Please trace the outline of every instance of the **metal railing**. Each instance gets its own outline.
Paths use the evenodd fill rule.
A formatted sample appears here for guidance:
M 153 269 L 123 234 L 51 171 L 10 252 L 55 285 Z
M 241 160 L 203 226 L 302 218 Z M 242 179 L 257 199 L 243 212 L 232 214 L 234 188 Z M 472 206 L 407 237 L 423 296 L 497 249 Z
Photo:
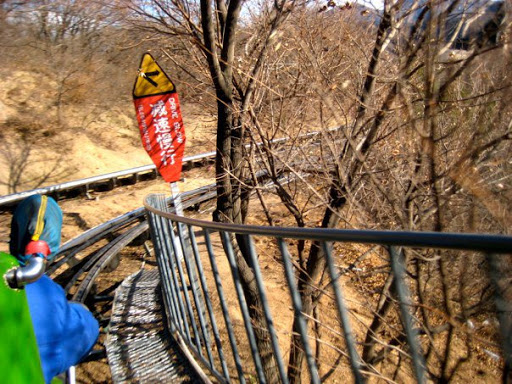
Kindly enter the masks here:
M 158 173 L 154 164 L 149 165 L 141 166 L 119 171 L 99 175 L 71 181 L 38 188 L 8 195 L 0 196 L 0 207 L 13 205 L 28 197 L 36 194 L 45 195 L 57 195 L 60 193 L 68 193 L 74 191 L 78 191 L 86 193 L 97 184 L 108 183 L 114 188 L 118 181 L 128 178 L 132 178 L 135 182 L 140 178 L 148 174 L 153 174 L 156 178 Z M 196 162 L 203 162 L 211 160 L 215 157 L 215 151 L 184 157 L 183 160 L 184 168 Z
M 290 382 L 291 342 L 295 341 L 295 351 L 304 354 L 303 380 L 315 383 L 333 380 L 364 382 L 377 378 L 387 382 L 414 381 L 421 383 L 438 378 L 450 379 L 480 367 L 474 361 L 490 358 L 494 367 L 488 372 L 490 380 L 507 376 L 512 366 L 512 310 L 510 292 L 512 237 L 493 235 L 402 232 L 249 226 L 218 223 L 182 217 L 171 213 L 163 195 L 150 195 L 144 200 L 158 263 L 169 330 L 188 357 L 192 360 L 206 382 Z M 301 268 L 306 268 L 300 257 L 313 247 L 318 247 L 325 262 L 323 276 L 306 284 L 301 280 Z M 308 284 L 316 284 L 311 291 L 314 304 L 310 311 L 303 307 Z

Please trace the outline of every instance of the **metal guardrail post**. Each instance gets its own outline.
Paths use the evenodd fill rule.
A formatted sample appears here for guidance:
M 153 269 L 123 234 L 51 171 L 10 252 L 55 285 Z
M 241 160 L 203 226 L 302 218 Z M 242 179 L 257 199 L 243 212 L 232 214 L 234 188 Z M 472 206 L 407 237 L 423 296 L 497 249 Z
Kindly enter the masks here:
M 351 327 L 348 314 L 348 310 L 345 304 L 340 283 L 339 282 L 339 273 L 335 268 L 331 250 L 332 245 L 323 241 L 322 246 L 323 251 L 326 256 L 326 262 L 332 284 L 341 325 L 343 331 L 352 369 L 356 383 L 365 383 L 366 381 L 363 377 L 361 372 L 362 368 L 362 361 L 357 351 L 353 333 Z
M 215 258 L 212 245 L 210 234 L 208 229 L 204 229 L 204 233 L 207 251 L 212 269 L 212 272 L 216 287 L 225 324 L 229 339 L 238 376 L 240 383 L 245 384 L 245 380 L 244 373 L 240 356 L 238 349 L 236 338 L 234 334 L 232 322 L 227 305 L 222 282 Z
M 273 349 L 282 383 L 287 384 L 288 380 L 284 363 L 279 346 L 273 320 L 271 315 L 270 308 L 265 291 L 263 279 L 256 253 L 252 239 L 249 235 L 244 235 L 246 244 L 248 245 L 248 252 L 252 262 L 253 270 L 265 317 Z
M 183 253 L 183 248 L 180 242 L 177 238 L 174 232 L 173 223 L 165 219 L 164 226 L 166 245 L 170 252 L 170 269 L 176 289 L 175 294 L 180 305 L 182 320 L 186 326 L 186 336 L 189 341 L 195 340 L 196 344 L 196 347 L 200 348 L 197 326 L 194 315 L 188 292 L 187 282 L 186 282 L 182 264 L 185 256 Z M 168 207 L 164 202 L 163 195 L 162 198 L 162 207 L 164 211 L 168 211 Z
M 491 281 L 494 288 L 495 304 L 500 326 L 501 342 L 504 354 L 504 358 L 505 362 L 503 376 L 504 374 L 503 382 L 510 382 L 512 379 L 512 303 L 511 299 L 512 297 L 511 280 L 512 276 L 502 276 L 500 272 L 503 268 L 499 265 L 503 262 L 496 253 L 486 254 L 489 266 Z M 509 265 L 507 268 L 511 268 Z
M 219 332 L 215 317 L 213 308 L 205 276 L 204 269 L 203 269 L 197 244 L 196 238 L 191 226 L 187 226 L 187 228 L 191 241 L 195 264 L 197 269 L 199 278 L 201 283 L 201 288 L 204 294 L 204 297 L 207 308 L 209 318 L 212 329 L 219 358 L 224 376 L 229 378 L 229 372 L 223 350 Z M 209 337 L 206 337 L 207 346 L 207 351 L 209 356 L 209 360 L 212 367 L 215 367 L 214 360 L 212 353 L 212 348 L 209 341 Z
M 311 378 L 310 377 L 311 382 L 315 384 L 320 383 L 320 379 L 318 370 L 308 338 L 307 325 L 306 321 L 302 312 L 302 302 L 298 290 L 292 263 L 290 257 L 286 244 L 282 238 L 277 238 L 283 261 L 287 283 L 290 290 L 291 297 L 292 299 L 294 312 L 299 324 L 299 330 L 304 350 L 306 355 L 306 359 Z
M 185 255 L 181 258 L 179 256 L 183 248 L 180 244 L 179 238 L 177 239 L 172 226 L 172 222 L 167 221 L 168 235 L 169 235 L 168 240 L 173 248 L 173 252 L 175 256 L 175 267 L 177 267 L 178 276 L 181 283 L 180 290 L 184 299 L 186 312 L 188 316 L 188 322 L 192 329 L 193 333 L 192 338 L 188 341 L 195 342 L 197 350 L 202 357 L 203 353 L 201 346 L 201 337 L 199 333 L 193 307 L 189 294 L 189 283 L 191 286 L 191 291 L 195 291 L 194 280 L 191 275 L 187 280 L 187 276 L 183 268 L 183 259 L 185 259 L 189 256 Z
M 199 282 L 199 278 L 193 262 L 195 260 L 193 256 L 191 238 L 190 233 L 185 225 L 181 223 L 176 223 L 177 233 L 178 235 L 176 239 L 171 227 L 171 232 L 172 244 L 176 247 L 177 246 L 183 253 L 183 260 L 188 273 L 192 295 L 197 312 L 201 329 L 201 335 L 205 344 L 210 345 L 210 337 L 207 329 L 205 325 L 206 311 L 204 299 Z M 210 352 L 208 347 L 206 351 Z
M 255 366 L 256 371 L 260 383 L 266 383 L 261 360 L 250 316 L 248 307 L 245 298 L 237 265 L 235 259 L 235 255 L 229 234 L 226 232 L 221 232 L 221 235 L 228 259 L 240 307 L 244 321 L 244 324 L 249 342 L 249 345 Z
M 148 220 L 150 224 L 150 231 L 154 246 L 155 252 L 158 256 L 156 259 L 158 264 L 162 287 L 167 294 L 163 295 L 168 320 L 168 324 L 171 332 L 175 332 L 178 328 L 183 331 L 182 327 L 184 327 L 183 323 L 180 319 L 179 312 L 176 306 L 178 301 L 175 295 L 175 290 L 171 285 L 171 280 L 169 273 L 174 269 L 169 267 L 170 265 L 169 260 L 164 243 L 161 218 L 148 210 Z M 151 195 L 150 200 L 151 204 L 160 208 L 158 199 L 156 195 Z
M 406 268 L 404 255 L 402 250 L 395 247 L 389 247 L 389 252 L 391 259 L 391 267 L 395 277 L 394 282 L 399 300 L 400 309 L 408 342 L 412 357 L 415 375 L 418 383 L 425 383 L 425 365 L 418 338 L 418 333 L 417 329 L 414 325 L 414 319 L 410 312 L 413 306 L 406 284 Z
M 184 244 L 185 239 L 190 242 L 190 234 L 185 235 L 186 228 L 183 224 L 183 228 L 180 230 L 178 225 L 179 237 L 183 249 L 187 250 L 184 256 L 184 260 L 191 288 L 192 298 L 193 298 L 197 316 L 199 321 L 198 336 L 197 338 L 200 343 L 202 341 L 209 359 L 212 364 L 211 347 L 210 338 L 206 323 L 206 317 L 205 304 L 200 284 L 199 283 L 199 278 L 194 265 L 195 258 L 193 257 L 191 244 Z

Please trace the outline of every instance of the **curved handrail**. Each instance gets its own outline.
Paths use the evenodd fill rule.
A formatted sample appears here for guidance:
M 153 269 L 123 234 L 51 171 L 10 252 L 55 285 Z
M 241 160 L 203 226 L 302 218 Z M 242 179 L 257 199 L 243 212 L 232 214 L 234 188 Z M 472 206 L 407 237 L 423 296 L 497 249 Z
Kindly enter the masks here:
M 149 201 L 152 195 L 144 197 L 144 206 L 148 211 L 176 222 L 208 229 L 214 231 L 221 231 L 234 233 L 298 239 L 310 239 L 322 241 L 355 242 L 369 244 L 374 244 L 404 246 L 427 248 L 433 247 L 447 249 L 470 250 L 489 252 L 512 253 L 512 236 L 489 234 L 463 233 L 422 232 L 406 231 L 342 229 L 318 228 L 283 227 L 260 226 L 254 225 L 242 225 L 201 220 L 180 216 L 170 212 L 162 211 L 152 206 Z

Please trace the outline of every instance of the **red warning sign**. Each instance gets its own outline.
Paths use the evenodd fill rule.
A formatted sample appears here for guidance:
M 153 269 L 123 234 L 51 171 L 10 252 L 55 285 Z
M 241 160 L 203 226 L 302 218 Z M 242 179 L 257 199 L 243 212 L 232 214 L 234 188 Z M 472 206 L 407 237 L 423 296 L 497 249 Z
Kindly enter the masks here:
M 133 91 L 133 97 L 142 141 L 144 148 L 148 153 L 164 180 L 168 182 L 175 182 L 180 179 L 186 139 L 179 101 L 175 86 L 167 75 L 149 53 L 145 53 L 142 58 L 138 74 Z

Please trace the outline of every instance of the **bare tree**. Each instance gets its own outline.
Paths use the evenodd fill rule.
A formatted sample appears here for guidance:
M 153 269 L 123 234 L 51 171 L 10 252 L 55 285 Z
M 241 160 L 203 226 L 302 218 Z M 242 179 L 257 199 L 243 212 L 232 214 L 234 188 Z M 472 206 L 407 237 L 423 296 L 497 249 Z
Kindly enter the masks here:
M 5 185 L 7 188 L 7 193 L 16 193 L 25 190 L 37 188 L 50 182 L 54 182 L 60 178 L 68 176 L 70 172 L 63 163 L 63 154 L 58 154 L 55 158 L 47 159 L 38 158 L 37 153 L 38 147 L 37 138 L 41 134 L 32 134 L 29 129 L 19 134 L 12 130 L 20 123 L 11 121 L 5 123 L 2 128 L 3 130 L 1 137 L 0 152 L 0 160 L 7 171 L 4 179 L 0 179 L 0 185 Z
M 130 3 L 137 25 L 147 31 L 173 39 L 173 50 L 189 54 L 194 66 L 188 67 L 171 55 L 183 72 L 215 95 L 217 110 L 217 209 L 213 218 L 222 222 L 244 223 L 251 190 L 255 190 L 270 225 L 274 223 L 273 212 L 255 181 L 261 165 L 272 178 L 276 192 L 298 226 L 312 225 L 309 216 L 323 227 L 354 226 L 372 228 L 437 231 L 469 231 L 506 233 L 511 227 L 506 213 L 510 206 L 510 166 L 506 155 L 510 150 L 510 84 L 503 74 L 511 58 L 503 53 L 499 36 L 507 36 L 507 17 L 484 22 L 474 35 L 467 26 L 479 24 L 481 11 L 497 4 L 471 1 L 411 1 L 386 1 L 382 13 L 354 5 L 337 5 L 332 1 L 318 7 L 291 2 L 260 10 L 246 19 L 240 16 L 241 2 L 200 3 L 152 1 L 149 9 L 137 2 Z M 464 265 L 464 255 L 453 256 L 453 263 L 442 262 L 440 254 L 412 252 L 405 255 L 413 279 L 408 282 L 420 300 L 414 314 L 421 320 L 422 332 L 430 338 L 425 350 L 431 377 L 444 381 L 452 380 L 467 357 L 453 357 L 456 340 L 465 340 L 452 321 L 436 322 L 430 308 L 441 306 L 448 319 L 463 322 L 485 309 L 485 280 L 471 284 L 463 277 L 477 275 L 485 262 L 476 258 Z M 380 373 L 377 367 L 396 345 L 404 352 L 403 334 L 386 326 L 400 321 L 394 304 L 395 294 L 389 268 L 373 287 L 378 297 L 365 303 L 373 319 L 362 339 L 361 354 L 369 372 Z M 317 293 L 324 279 L 325 263 L 322 251 L 314 244 L 298 243 L 297 248 L 297 277 L 306 317 L 313 316 L 322 295 Z M 240 240 L 237 261 L 256 324 L 263 324 L 250 264 L 245 257 L 245 244 Z M 299 339 L 293 335 L 288 372 L 292 382 L 302 381 L 303 350 Z M 305 150 L 298 137 L 315 127 L 338 128 L 321 132 L 322 144 L 314 150 Z M 291 144 L 284 150 L 271 141 L 280 137 L 292 137 Z M 271 357 L 266 362 L 268 381 L 276 381 Z M 406 353 L 401 351 L 397 371 L 406 365 Z M 464 292 L 481 296 L 480 302 L 466 299 Z M 265 334 L 259 334 L 260 345 L 265 345 Z M 263 144 L 245 149 L 244 143 Z
M 125 72 L 131 58 L 128 53 L 135 37 L 119 25 L 124 16 L 124 9 L 100 2 L 86 3 L 67 0 L 51 1 L 42 1 L 20 2 L 10 11 L 5 28 L 13 34 L 13 38 L 2 43 L 6 53 L 5 61 L 14 60 L 18 63 L 18 69 L 29 71 L 36 66 L 38 72 L 53 80 L 51 89 L 46 89 L 53 99 L 58 125 L 67 125 L 66 106 L 72 103 L 76 105 L 81 103 L 100 104 L 99 97 L 102 104 L 116 102 L 119 98 L 120 90 L 130 89 L 132 80 Z M 130 101 L 127 96 L 123 101 Z
M 306 215 L 316 206 L 328 203 L 321 225 L 325 227 L 343 225 L 397 229 L 439 231 L 468 231 L 508 233 L 510 226 L 506 213 L 510 208 L 509 166 L 505 155 L 510 149 L 510 82 L 495 82 L 506 77 L 503 73 L 510 59 L 503 46 L 509 28 L 504 3 L 469 2 L 412 2 L 388 2 L 375 27 L 370 18 L 365 24 L 361 17 L 371 15 L 370 10 L 333 4 L 292 15 L 285 30 L 292 36 L 281 33 L 273 42 L 274 53 L 264 77 L 274 93 L 273 97 L 262 98 L 252 115 L 254 127 L 250 137 L 264 144 L 253 149 L 265 159 L 262 163 L 273 179 L 276 192 L 299 226 L 307 225 Z M 416 253 L 408 255 L 421 305 L 437 306 L 427 299 L 429 289 L 438 290 L 447 316 L 467 320 L 486 309 L 486 300 L 468 302 L 465 292 L 480 296 L 487 286 L 485 279 L 476 279 L 470 285 L 466 276 L 481 276 L 482 259 L 466 264 L 461 261 L 468 255 L 453 256 L 454 263 L 441 262 L 441 254 L 427 256 Z M 433 368 L 430 375 L 450 381 L 467 358 L 454 359 L 459 329 L 446 322 L 437 328 L 428 321 L 433 315 L 423 309 L 422 319 L 426 332 L 432 339 L 427 355 Z M 316 294 L 323 278 L 325 266 L 322 253 L 313 245 L 305 255 L 306 245 L 300 242 L 297 246 L 298 274 L 306 317 L 311 316 L 321 296 Z M 393 280 L 379 287 L 381 294 L 365 342 L 362 358 L 371 366 L 385 354 L 386 347 L 377 352 L 374 348 L 382 343 L 375 336 L 392 316 Z M 320 153 L 302 152 L 295 142 L 286 153 L 272 144 L 271 139 L 287 133 L 293 137 L 308 130 L 314 113 L 321 113 L 315 124 L 341 127 L 337 133 L 327 132 Z M 294 337 L 289 368 L 291 381 L 301 381 L 303 352 L 299 338 Z M 258 194 L 269 222 L 273 224 L 272 212 L 258 189 Z M 295 178 L 282 178 L 283 165 Z M 373 46 L 361 36 L 375 35 Z M 337 160 L 329 163 L 322 160 L 326 154 Z M 358 221 L 351 219 L 350 212 L 357 212 Z M 455 301 L 465 308 L 449 305 Z M 436 348 L 441 339 L 445 347 Z M 250 169 L 257 169 L 255 160 Z M 313 172 L 314 167 L 326 170 Z
M 162 33 L 174 37 L 187 36 L 200 52 L 207 67 L 217 106 L 217 154 L 216 158 L 217 208 L 214 214 L 214 220 L 239 224 L 244 222 L 248 204 L 249 194 L 246 185 L 249 175 L 245 156 L 246 128 L 249 110 L 254 100 L 254 92 L 258 85 L 258 76 L 264 64 L 270 40 L 277 29 L 290 10 L 283 0 L 262 9 L 258 16 L 259 34 L 252 44 L 250 37 L 245 45 L 250 47 L 251 53 L 243 53 L 240 36 L 242 1 L 231 2 L 203 0 L 197 5 L 182 1 L 176 0 L 171 2 L 154 1 L 147 7 L 142 3 L 132 2 L 130 7 L 141 20 L 135 20 L 141 27 L 153 32 Z M 237 265 L 240 272 L 248 306 L 255 324 L 255 330 L 263 361 L 266 379 L 270 382 L 277 382 L 277 370 L 251 265 L 244 240 L 240 238 L 235 240 L 238 245 L 235 254 Z
M 329 84 L 334 79 L 326 76 L 327 70 L 319 65 L 318 54 L 311 45 L 302 44 L 303 55 L 316 70 L 309 82 L 337 122 L 344 127 L 340 130 L 342 142 L 333 170 L 328 195 L 329 203 L 322 222 L 323 227 L 335 227 L 344 218 L 344 212 L 354 204 L 367 221 L 364 226 L 441 231 L 489 231 L 489 221 L 479 221 L 477 227 L 468 227 L 460 208 L 461 198 L 468 199 L 463 207 L 474 207 L 475 203 L 492 216 L 492 231 L 506 232 L 510 226 L 503 214 L 511 202 L 500 193 L 496 194 L 496 182 L 508 179 L 503 153 L 510 151 L 510 131 L 508 117 L 510 83 L 493 84 L 492 80 L 482 89 L 482 84 L 474 84 L 474 71 L 481 69 L 488 77 L 490 73 L 499 77 L 508 60 L 506 55 L 500 56 L 501 63 L 489 63 L 490 52 L 500 52 L 492 34 L 480 33 L 471 41 L 471 50 L 463 52 L 453 51 L 456 40 L 468 37 L 462 34 L 466 22 L 488 5 L 463 3 L 459 2 L 427 2 L 410 6 L 402 2 L 388 2 L 380 19 L 372 52 L 361 88 L 356 95 L 357 104 L 345 108 L 349 118 L 340 114 L 338 105 L 347 106 Z M 457 263 L 424 263 L 411 256 L 416 273 L 418 294 L 426 300 L 426 291 L 434 287 L 425 281 L 436 281 L 447 316 L 458 317 L 459 310 L 450 304 L 454 299 L 454 287 L 464 283 L 453 276 Z M 320 285 L 325 265 L 320 250 L 313 246 L 299 275 L 305 314 L 311 315 L 315 306 L 314 293 Z M 451 380 L 464 359 L 452 362 L 455 329 L 446 322 L 441 333 L 432 337 L 437 340 L 445 340 L 444 348 L 431 354 L 441 367 L 430 372 L 433 377 Z M 382 298 L 367 336 L 363 359 L 374 365 L 375 330 L 384 325 L 393 295 L 389 282 L 382 291 Z M 303 355 L 299 341 L 296 337 L 291 355 L 289 373 L 292 380 L 299 382 Z M 496 158 L 498 174 L 488 174 L 489 157 Z M 423 320 L 428 328 L 429 316 L 423 311 Z M 446 53 L 457 56 L 445 61 Z M 468 161 L 464 172 L 459 166 Z M 491 31 L 486 23 L 482 30 Z M 463 87 L 466 94 L 457 93 Z M 510 188 L 500 183 L 502 190 Z M 493 71 L 485 70 L 491 64 Z M 470 121 L 478 116 L 482 120 Z M 479 288 L 485 290 L 483 281 Z M 501 31 L 508 26 L 501 24 Z

